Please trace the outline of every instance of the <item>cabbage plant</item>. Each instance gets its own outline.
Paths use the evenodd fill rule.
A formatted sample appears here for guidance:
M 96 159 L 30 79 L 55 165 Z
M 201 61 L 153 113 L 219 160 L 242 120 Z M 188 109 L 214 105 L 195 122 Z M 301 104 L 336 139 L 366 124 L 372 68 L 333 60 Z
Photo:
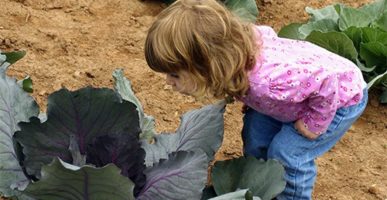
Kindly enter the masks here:
M 221 0 L 222 3 L 232 12 L 243 20 L 249 22 L 255 23 L 256 22 L 259 11 L 255 0 Z M 170 4 L 176 1 L 174 0 L 161 0 L 165 3 Z
M 204 189 L 207 182 L 209 164 L 222 143 L 224 127 L 223 115 L 225 108 L 225 101 L 186 112 L 181 118 L 181 122 L 175 133 L 155 133 L 154 118 L 145 114 L 140 102 L 134 95 L 129 81 L 124 76 L 122 70 L 115 70 L 113 74 L 115 81 L 115 89 L 86 87 L 73 91 L 63 89 L 56 91 L 48 96 L 47 113 L 40 113 L 38 105 L 17 80 L 6 75 L 6 71 L 9 65 L 24 56 L 14 54 L 0 55 L 0 193 L 4 197 L 14 197 L 21 200 L 57 200 L 61 199 L 78 200 L 102 200 L 109 199 L 120 200 L 137 199 L 141 200 L 162 199 L 192 199 L 211 198 L 223 198 L 222 195 L 240 196 L 244 194 L 258 195 L 254 199 L 261 197 L 265 200 L 279 193 L 279 189 L 268 189 L 280 186 L 285 182 L 281 176 L 281 165 L 272 161 L 258 162 L 250 159 L 235 162 L 243 164 L 234 165 L 236 171 L 250 173 L 254 173 L 258 180 L 243 184 L 237 183 L 227 190 L 222 190 L 208 196 Z M 215 163 L 214 180 L 214 187 L 222 177 L 216 179 L 218 168 L 226 170 L 223 174 L 229 173 L 228 167 L 219 167 Z M 273 184 L 263 190 L 256 190 L 269 178 L 273 180 Z M 244 180 L 246 175 L 240 175 L 232 180 Z M 264 164 L 275 170 L 265 170 Z
M 309 21 L 305 23 L 293 23 L 283 27 L 279 32 L 279 36 L 289 38 L 309 41 L 318 45 L 332 52 L 342 56 L 354 62 L 362 70 L 364 78 L 368 83 L 368 89 L 374 86 L 382 88 L 383 92 L 379 99 L 383 103 L 387 103 L 387 0 L 377 0 L 374 2 L 363 6 L 359 8 L 354 8 L 341 4 L 330 5 L 321 9 L 306 8 L 306 12 L 310 15 Z
M 191 111 L 183 115 L 181 124 L 175 133 L 154 135 L 153 118 L 144 114 L 130 87 L 130 82 L 124 77 L 121 70 L 115 70 L 116 89 L 86 87 L 75 91 L 62 89 L 49 95 L 46 115 L 39 115 L 39 106 L 14 78 L 8 77 L 5 72 L 10 63 L 6 55 L 1 54 L 0 86 L 1 95 L 0 110 L 0 193 L 7 197 L 15 196 L 20 199 L 158 199 L 169 199 L 170 195 L 178 199 L 182 196 L 199 200 L 207 179 L 207 167 L 215 152 L 220 146 L 223 136 L 223 121 L 224 103 L 206 106 L 200 109 Z

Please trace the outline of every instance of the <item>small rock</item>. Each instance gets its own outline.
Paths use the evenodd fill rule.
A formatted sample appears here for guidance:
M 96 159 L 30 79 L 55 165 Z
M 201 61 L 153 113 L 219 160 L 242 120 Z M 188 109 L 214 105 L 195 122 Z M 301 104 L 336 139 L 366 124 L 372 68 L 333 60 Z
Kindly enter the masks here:
M 16 38 L 12 38 L 11 37 L 10 42 L 13 44 L 17 43 L 17 39 Z
M 38 93 L 40 96 L 44 96 L 47 92 L 48 91 L 43 90 Z
M 158 114 L 166 115 L 168 113 L 166 111 L 162 110 L 158 112 L 160 113 Z
M 188 96 L 185 101 L 187 103 L 194 103 L 196 101 L 194 97 Z
M 172 88 L 172 86 L 170 85 L 164 85 L 163 89 L 166 90 L 171 90 Z
M 86 72 L 86 76 L 89 78 L 95 78 L 95 76 L 89 72 Z
M 3 43 L 8 46 L 11 46 L 11 42 L 10 39 L 4 39 Z
M 162 121 L 171 122 L 172 122 L 172 120 L 166 117 L 161 118 L 164 120 Z
M 351 126 L 349 130 L 349 132 L 356 132 L 356 128 L 353 126 Z
M 74 78 L 80 78 L 81 76 L 81 72 L 79 71 L 75 71 L 73 75 Z
M 375 185 L 377 184 L 374 184 L 370 186 L 368 190 L 369 193 L 376 195 L 380 193 L 380 189 Z

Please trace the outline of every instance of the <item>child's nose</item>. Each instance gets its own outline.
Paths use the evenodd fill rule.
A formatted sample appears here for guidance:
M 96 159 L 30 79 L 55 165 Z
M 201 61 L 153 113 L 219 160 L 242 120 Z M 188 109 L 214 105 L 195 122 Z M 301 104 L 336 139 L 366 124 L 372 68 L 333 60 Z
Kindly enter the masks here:
M 170 75 L 166 75 L 166 83 L 169 85 L 174 85 L 174 82 L 171 76 Z

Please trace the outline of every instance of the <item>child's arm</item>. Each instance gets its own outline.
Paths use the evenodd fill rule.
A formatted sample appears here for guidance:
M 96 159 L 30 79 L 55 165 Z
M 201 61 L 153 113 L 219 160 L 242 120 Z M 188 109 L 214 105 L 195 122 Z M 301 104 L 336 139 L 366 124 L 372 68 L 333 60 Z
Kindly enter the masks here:
M 284 76 L 272 77 L 269 88 L 270 90 L 268 95 L 272 98 L 282 101 L 286 104 L 291 102 L 296 103 L 301 103 L 307 106 L 308 108 L 300 119 L 299 125 L 306 125 L 298 127 L 300 131 L 305 129 L 316 135 L 316 137 L 326 131 L 334 116 L 338 107 L 340 100 L 338 93 L 339 84 L 338 79 L 335 75 L 329 75 L 324 73 L 322 69 L 308 69 L 303 69 L 295 69 L 296 73 L 299 70 L 302 72 L 304 71 L 308 72 L 301 75 L 296 75 L 298 80 L 294 81 L 294 76 Z M 292 84 L 287 82 L 292 79 Z M 305 131 L 306 135 L 310 135 Z

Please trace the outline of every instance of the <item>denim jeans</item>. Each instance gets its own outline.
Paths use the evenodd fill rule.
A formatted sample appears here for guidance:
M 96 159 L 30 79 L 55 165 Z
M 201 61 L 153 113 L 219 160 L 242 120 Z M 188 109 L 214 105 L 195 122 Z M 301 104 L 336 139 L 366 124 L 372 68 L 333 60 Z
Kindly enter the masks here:
M 279 121 L 258 112 L 253 109 L 248 109 L 245 114 L 244 119 L 244 126 L 242 131 L 242 135 L 244 146 L 244 154 L 254 156 L 258 158 L 279 160 L 285 167 L 286 175 L 285 173 L 286 186 L 285 190 L 276 198 L 279 200 L 307 200 L 311 199 L 314 184 L 317 172 L 314 159 L 323 154 L 333 147 L 344 134 L 362 113 L 367 105 L 368 97 L 367 91 L 365 88 L 363 99 L 356 105 L 338 109 L 334 118 L 327 131 L 314 140 L 309 140 L 297 132 L 294 127 L 294 122 L 286 123 Z

